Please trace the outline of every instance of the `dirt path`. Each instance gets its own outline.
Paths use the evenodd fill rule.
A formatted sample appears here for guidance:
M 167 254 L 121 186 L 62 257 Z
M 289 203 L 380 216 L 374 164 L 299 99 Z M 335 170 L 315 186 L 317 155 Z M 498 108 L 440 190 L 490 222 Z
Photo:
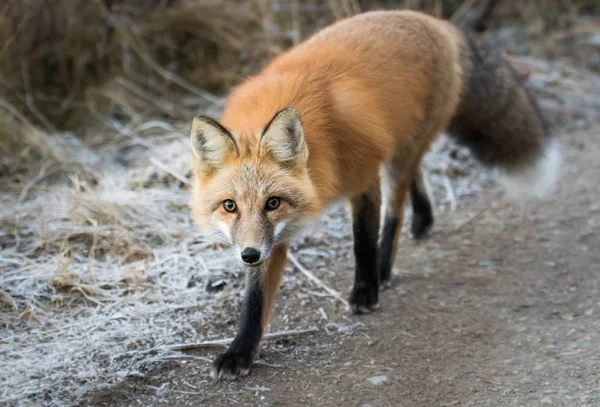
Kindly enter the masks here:
M 551 199 L 529 205 L 526 211 L 508 203 L 497 185 L 462 206 L 453 214 L 439 214 L 431 238 L 419 244 L 405 238 L 398 254 L 392 288 L 382 294 L 380 310 L 372 315 L 352 317 L 345 313 L 342 306 L 309 290 L 291 291 L 283 288 L 271 330 L 317 325 L 318 333 L 264 344 L 261 358 L 249 378 L 230 383 L 215 384 L 208 378 L 208 362 L 197 358 L 213 358 L 216 351 L 208 350 L 191 354 L 197 359 L 179 359 L 158 363 L 139 378 L 129 377 L 117 386 L 93 393 L 85 405 L 110 406 L 152 405 L 187 406 L 490 406 L 600 406 L 600 176 L 600 127 L 561 135 L 565 158 L 560 188 Z M 345 243 L 331 262 L 314 270 L 346 296 L 351 284 L 350 242 Z M 224 323 L 232 333 L 237 314 L 234 310 Z M 377 385 L 367 379 L 385 375 L 387 382 Z

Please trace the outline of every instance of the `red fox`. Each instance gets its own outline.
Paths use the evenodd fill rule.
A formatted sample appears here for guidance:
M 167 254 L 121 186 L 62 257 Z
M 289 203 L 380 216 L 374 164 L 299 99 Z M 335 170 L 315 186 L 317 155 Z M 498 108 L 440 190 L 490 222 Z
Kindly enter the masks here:
M 561 154 L 531 95 L 522 84 L 516 70 L 499 54 L 490 52 L 451 23 L 419 12 L 407 11 L 371 11 L 336 22 L 271 61 L 261 72 L 232 90 L 220 121 L 197 115 L 191 123 L 192 162 L 195 175 L 192 196 L 192 214 L 197 226 L 214 230 L 235 252 L 235 256 L 246 268 L 246 292 L 239 331 L 228 350 L 214 361 L 211 374 L 216 380 L 247 375 L 260 344 L 287 259 L 288 243 L 329 205 L 340 200 L 350 201 L 355 259 L 355 280 L 348 300 L 355 314 L 370 312 L 378 307 L 379 289 L 390 284 L 391 271 L 403 219 L 405 198 L 410 194 L 413 212 L 411 231 L 415 238 L 423 237 L 433 224 L 433 210 L 420 169 L 421 159 L 440 132 L 445 132 L 467 147 L 483 165 L 497 169 L 507 186 L 518 194 L 529 193 L 542 196 L 557 180 Z M 380 205 L 384 218 L 380 231 Z

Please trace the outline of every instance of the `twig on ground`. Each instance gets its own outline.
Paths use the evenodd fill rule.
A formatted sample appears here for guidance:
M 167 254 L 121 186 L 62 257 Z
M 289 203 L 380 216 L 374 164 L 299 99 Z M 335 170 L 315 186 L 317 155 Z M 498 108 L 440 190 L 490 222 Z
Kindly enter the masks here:
M 476 212 L 476 213 L 460 224 L 454 229 L 450 231 L 449 230 L 449 234 L 454 234 L 462 229 L 469 224 L 474 220 L 477 218 L 489 208 L 485 208 L 485 207 Z
M 342 297 L 340 293 L 327 285 L 304 267 L 296 258 L 292 253 L 288 253 L 288 257 L 301 272 L 311 280 L 317 284 L 325 290 L 332 296 L 341 302 L 347 307 L 349 306 L 348 302 Z
M 278 364 L 269 363 L 261 359 L 255 361 L 255 364 L 267 366 L 267 367 L 278 368 L 282 367 L 282 365 Z
M 455 194 L 452 186 L 448 177 L 444 177 L 444 185 L 446 189 L 448 202 L 449 201 L 450 202 L 451 212 L 455 212 L 457 208 L 457 203 Z
M 398 338 L 400 334 L 406 335 L 407 336 L 411 338 L 415 338 L 416 336 L 406 331 L 400 329 L 399 334 L 395 335 L 395 336 L 392 341 L 393 342 Z
M 142 363 L 147 364 L 151 362 L 163 361 L 170 360 L 184 359 L 201 360 L 205 362 L 211 363 L 213 361 L 206 357 L 182 354 L 174 354 L 176 355 L 159 356 L 155 357 L 151 357 L 147 359 L 142 360 Z
M 217 346 L 228 346 L 235 338 L 225 338 L 222 339 L 193 343 L 169 345 L 156 347 L 145 350 L 129 352 L 119 355 L 122 356 L 129 354 L 143 354 L 158 351 L 179 351 L 202 348 Z M 313 327 L 305 329 L 282 331 L 271 333 L 264 335 L 264 339 L 273 339 L 317 332 L 319 328 Z

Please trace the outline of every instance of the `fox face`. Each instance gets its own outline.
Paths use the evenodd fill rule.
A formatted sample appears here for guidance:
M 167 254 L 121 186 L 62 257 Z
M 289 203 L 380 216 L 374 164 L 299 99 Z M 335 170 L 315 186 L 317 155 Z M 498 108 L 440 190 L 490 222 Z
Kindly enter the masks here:
M 256 267 L 268 259 L 274 247 L 287 243 L 316 215 L 315 191 L 306 166 L 308 154 L 299 113 L 293 108 L 289 107 L 278 112 L 259 134 L 236 137 L 235 129 L 227 129 L 213 119 L 203 116 L 196 116 L 192 122 L 191 139 L 195 177 L 192 195 L 192 213 L 195 223 L 202 228 L 210 229 L 221 240 L 234 248 L 236 258 L 247 266 Z

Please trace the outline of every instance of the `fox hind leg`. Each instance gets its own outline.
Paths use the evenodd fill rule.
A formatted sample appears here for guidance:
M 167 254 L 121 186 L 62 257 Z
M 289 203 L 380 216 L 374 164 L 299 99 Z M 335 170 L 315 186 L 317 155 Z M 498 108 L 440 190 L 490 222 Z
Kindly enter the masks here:
M 369 313 L 378 308 L 379 290 L 379 254 L 378 241 L 380 214 L 380 196 L 379 183 L 368 191 L 352 198 L 350 202 L 353 224 L 353 228 L 355 263 L 355 278 L 354 285 L 349 298 L 349 303 L 354 314 Z
M 397 168 L 391 163 L 386 163 L 382 169 L 381 179 L 382 185 L 382 193 L 384 209 L 384 219 L 380 237 L 380 258 L 379 275 L 382 288 L 390 287 L 391 283 L 391 271 L 404 218 L 404 203 L 410 184 L 410 178 L 407 178 L 398 172 Z
M 410 188 L 412 207 L 411 234 L 415 239 L 419 239 L 425 236 L 434 224 L 433 206 L 430 197 L 425 176 L 421 170 L 419 170 Z
M 423 237 L 431 227 L 433 223 L 433 206 L 429 196 L 426 180 L 423 173 L 419 168 L 420 158 L 415 158 L 417 164 L 411 167 L 405 163 L 412 161 L 400 155 L 394 157 L 382 166 L 381 175 L 382 200 L 385 208 L 383 216 L 384 220 L 380 238 L 380 267 L 379 271 L 381 286 L 385 288 L 391 286 L 391 272 L 397 249 L 398 242 L 404 218 L 404 203 L 410 190 L 413 213 L 411 231 L 415 238 Z M 407 172 L 405 168 L 417 168 L 416 172 Z

